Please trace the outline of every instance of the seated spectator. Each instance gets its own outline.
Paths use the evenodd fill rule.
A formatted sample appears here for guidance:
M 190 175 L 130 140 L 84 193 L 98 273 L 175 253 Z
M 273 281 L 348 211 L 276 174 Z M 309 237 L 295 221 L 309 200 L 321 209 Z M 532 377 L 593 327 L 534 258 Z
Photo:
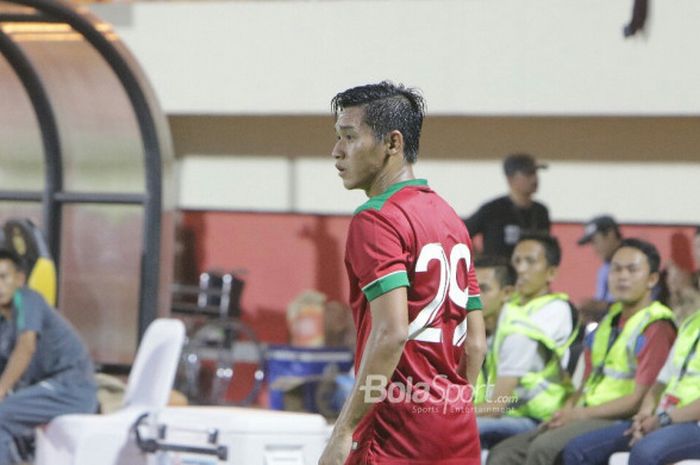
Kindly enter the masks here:
M 597 321 L 606 313 L 609 306 L 614 300 L 608 285 L 608 277 L 611 258 L 621 243 L 622 237 L 617 223 L 614 218 L 608 215 L 602 215 L 594 218 L 587 222 L 584 228 L 584 235 L 577 241 L 580 246 L 590 244 L 602 262 L 597 272 L 595 297 L 582 305 L 582 309 L 588 320 Z
M 677 320 L 681 322 L 700 308 L 700 292 L 696 286 L 692 270 L 684 269 L 684 267 L 671 261 L 667 267 L 666 280 L 666 285 L 669 295 L 669 306 L 674 310 Z
M 633 465 L 662 465 L 688 459 L 700 459 L 700 368 L 700 308 L 680 328 L 678 336 L 653 388 L 647 392 L 638 414 L 631 420 L 620 422 L 606 428 L 600 429 L 578 437 L 569 442 L 564 451 L 564 465 L 606 465 L 611 455 L 616 452 L 631 451 L 629 463 Z
M 557 240 L 549 236 L 533 236 L 521 237 L 513 252 L 512 263 L 517 274 L 516 295 L 506 306 L 499 318 L 491 349 L 487 356 L 488 373 L 486 383 L 493 391 L 486 401 L 475 406 L 482 447 L 488 448 L 507 437 L 535 428 L 540 421 L 547 420 L 563 403 L 571 388 L 565 368 L 568 358 L 568 349 L 576 334 L 575 313 L 568 301 L 568 295 L 551 292 L 550 285 L 556 274 L 562 256 Z
M 517 279 L 516 272 L 507 260 L 500 257 L 492 257 L 484 256 L 475 260 L 474 267 L 480 290 L 480 297 L 482 304 L 482 311 L 487 339 L 487 343 L 490 350 L 498 320 L 502 310 L 511 297 Z M 485 382 L 488 375 L 487 359 L 485 359 L 474 390 L 474 404 L 478 405 L 486 401 L 488 387 Z
M 28 436 L 36 426 L 46 423 L 62 414 L 95 412 L 97 407 L 96 389 L 93 366 L 85 346 L 69 323 L 48 305 L 39 293 L 24 287 L 25 275 L 19 268 L 19 258 L 12 252 L 0 250 L 0 464 L 10 464 L 14 462 L 13 445 L 16 438 Z
M 652 244 L 636 239 L 625 239 L 612 258 L 608 285 L 617 300 L 591 337 L 585 353 L 586 365 L 583 385 L 552 418 L 535 431 L 524 433 L 505 440 L 489 451 L 488 464 L 551 465 L 557 462 L 564 448 L 571 439 L 594 430 L 610 426 L 618 420 L 630 418 L 637 413 L 646 394 L 653 385 L 674 341 L 676 334 L 672 310 L 652 299 L 652 291 L 659 278 L 660 255 Z

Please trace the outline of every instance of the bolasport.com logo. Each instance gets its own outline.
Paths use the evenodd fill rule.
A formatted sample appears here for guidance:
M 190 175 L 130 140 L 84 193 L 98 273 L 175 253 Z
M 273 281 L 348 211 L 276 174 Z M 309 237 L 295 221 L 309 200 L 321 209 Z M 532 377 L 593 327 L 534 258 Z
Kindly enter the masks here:
M 406 383 L 395 381 L 390 381 L 385 375 L 369 375 L 364 385 L 358 388 L 364 393 L 364 403 L 372 403 L 387 402 L 391 404 L 413 404 L 413 413 L 467 413 L 468 409 L 473 409 L 473 399 L 481 397 L 483 388 L 486 399 L 490 398 L 494 387 L 492 384 L 479 386 L 475 388 L 470 385 L 455 384 L 448 382 L 446 375 L 437 375 L 429 382 L 422 381 L 414 383 L 412 377 L 407 378 Z M 507 404 L 518 399 L 502 399 Z

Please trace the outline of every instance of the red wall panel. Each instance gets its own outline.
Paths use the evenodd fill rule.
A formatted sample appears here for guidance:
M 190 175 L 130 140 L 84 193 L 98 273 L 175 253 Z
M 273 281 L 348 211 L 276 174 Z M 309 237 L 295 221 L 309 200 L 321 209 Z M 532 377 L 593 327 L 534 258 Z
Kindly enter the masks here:
M 215 269 L 227 271 L 243 269 L 246 283 L 242 303 L 245 318 L 266 342 L 287 343 L 286 307 L 293 298 L 304 290 L 313 289 L 323 292 L 330 298 L 347 302 L 347 279 L 343 260 L 346 231 L 350 220 L 350 216 L 204 211 L 184 211 L 182 227 L 186 229 L 193 263 L 187 264 L 197 272 Z M 577 303 L 594 293 L 596 269 L 601 264 L 589 246 L 579 247 L 576 242 L 584 230 L 580 224 L 560 223 L 553 226 L 553 234 L 559 238 L 563 251 L 563 257 L 558 276 L 553 286 L 554 290 L 568 293 Z M 664 260 L 673 256 L 675 260 L 690 263 L 690 246 L 695 228 L 687 226 L 624 225 L 621 230 L 626 237 L 637 237 L 651 241 L 657 246 Z

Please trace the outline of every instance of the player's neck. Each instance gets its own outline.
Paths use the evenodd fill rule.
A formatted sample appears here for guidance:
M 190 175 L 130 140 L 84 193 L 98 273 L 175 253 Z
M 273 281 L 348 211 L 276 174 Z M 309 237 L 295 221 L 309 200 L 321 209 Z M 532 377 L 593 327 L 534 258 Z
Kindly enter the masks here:
M 509 191 L 509 196 L 511 200 L 517 207 L 522 208 L 527 208 L 531 206 L 533 202 L 532 195 L 524 194 L 518 192 L 513 190 Z
M 412 165 L 404 164 L 400 168 L 393 170 L 386 170 L 379 173 L 370 187 L 366 192 L 366 195 L 371 198 L 383 193 L 391 186 L 397 183 L 415 179 L 412 168 Z

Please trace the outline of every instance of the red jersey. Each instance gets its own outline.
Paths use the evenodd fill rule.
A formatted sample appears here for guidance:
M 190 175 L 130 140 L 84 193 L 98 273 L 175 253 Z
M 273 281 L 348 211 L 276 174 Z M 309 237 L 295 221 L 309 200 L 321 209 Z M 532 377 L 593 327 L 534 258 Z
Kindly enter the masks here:
M 479 289 L 473 268 L 471 241 L 463 222 L 449 205 L 428 187 L 426 180 L 411 180 L 393 185 L 384 193 L 369 200 L 356 211 L 349 228 L 345 260 L 350 282 L 350 299 L 358 335 L 355 366 L 358 370 L 371 328 L 370 301 L 398 287 L 407 287 L 409 328 L 409 337 L 397 367 L 390 380 L 372 379 L 362 389 L 366 399 L 375 403 L 356 429 L 353 435 L 353 448 L 346 464 L 395 464 L 468 465 L 480 463 L 479 439 L 471 399 L 471 390 L 464 375 L 458 371 L 459 356 L 466 334 L 467 311 L 480 309 Z

